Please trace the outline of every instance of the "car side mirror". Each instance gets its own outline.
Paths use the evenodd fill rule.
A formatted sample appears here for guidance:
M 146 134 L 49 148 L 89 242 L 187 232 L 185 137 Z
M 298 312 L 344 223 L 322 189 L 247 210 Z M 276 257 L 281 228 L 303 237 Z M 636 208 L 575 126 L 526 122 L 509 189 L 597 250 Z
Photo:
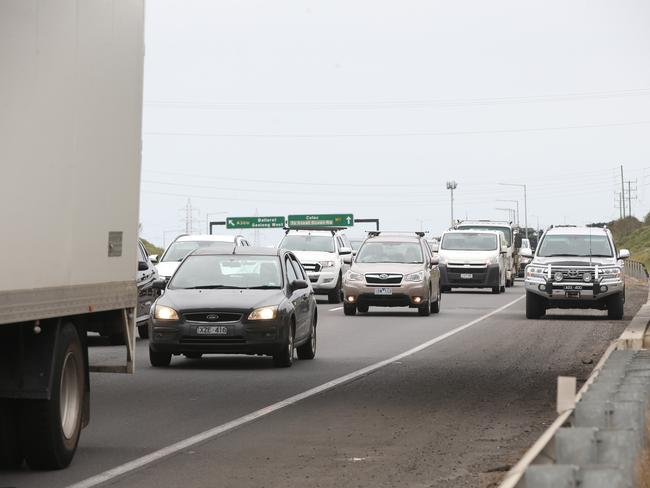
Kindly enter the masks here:
M 159 256 L 155 254 L 149 256 L 150 261 L 155 264 L 156 263 L 158 263 L 158 260 Z
M 344 264 L 348 264 L 348 265 L 352 264 L 353 255 L 351 254 L 347 255 L 344 255 L 342 259 Z
M 290 288 L 292 292 L 294 291 L 301 290 L 309 288 L 309 284 L 310 283 L 305 280 L 298 279 L 293 281 L 290 284 Z
M 138 264 L 138 271 L 147 271 L 149 268 L 148 263 L 144 261 L 139 261 Z
M 619 250 L 618 259 L 626 259 L 630 258 L 630 251 L 626 249 L 621 249 Z
M 154 289 L 161 290 L 165 290 L 167 286 L 167 280 L 161 279 L 157 279 L 159 280 L 155 280 L 152 284 L 152 288 Z
M 339 255 L 351 255 L 352 253 L 352 248 L 346 247 L 341 247 L 339 250 Z
M 430 264 L 432 268 L 438 265 L 439 265 L 439 258 L 434 256 L 434 257 L 431 258 L 431 260 Z
M 533 254 L 531 250 L 527 248 L 526 248 L 519 250 L 519 255 L 523 257 L 533 258 Z

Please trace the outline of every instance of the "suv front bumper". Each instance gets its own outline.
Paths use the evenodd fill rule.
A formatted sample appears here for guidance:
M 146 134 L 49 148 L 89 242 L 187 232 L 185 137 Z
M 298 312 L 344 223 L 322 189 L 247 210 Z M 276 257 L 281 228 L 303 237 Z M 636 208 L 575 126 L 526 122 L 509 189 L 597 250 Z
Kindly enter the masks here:
M 310 282 L 315 293 L 322 291 L 330 291 L 335 289 L 338 283 L 339 271 L 335 268 L 325 268 L 325 270 L 319 272 L 307 271 L 307 275 Z
M 532 279 L 528 277 L 525 281 L 525 287 L 526 291 L 531 292 L 553 301 L 597 301 L 612 295 L 623 292 L 625 288 L 624 281 L 619 279 L 613 280 L 600 280 L 596 282 L 556 282 L 549 280 L 538 278 Z
M 415 282 L 403 282 L 399 285 L 385 286 L 373 285 L 369 285 L 364 281 L 345 281 L 343 285 L 344 299 L 346 303 L 355 303 L 363 305 L 390 307 L 417 307 L 429 299 L 429 287 L 427 281 Z M 381 289 L 389 289 L 393 292 L 389 295 L 380 295 L 376 292 Z

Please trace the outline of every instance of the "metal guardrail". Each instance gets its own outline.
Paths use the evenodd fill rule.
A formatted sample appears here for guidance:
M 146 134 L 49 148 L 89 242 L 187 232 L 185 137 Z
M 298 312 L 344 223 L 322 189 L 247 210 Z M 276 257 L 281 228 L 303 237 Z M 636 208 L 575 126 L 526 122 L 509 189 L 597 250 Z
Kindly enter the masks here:
M 625 266 L 624 271 L 625 275 L 634 278 L 642 280 L 648 280 L 649 276 L 648 272 L 644 264 L 640 262 L 627 259 L 625 262 Z

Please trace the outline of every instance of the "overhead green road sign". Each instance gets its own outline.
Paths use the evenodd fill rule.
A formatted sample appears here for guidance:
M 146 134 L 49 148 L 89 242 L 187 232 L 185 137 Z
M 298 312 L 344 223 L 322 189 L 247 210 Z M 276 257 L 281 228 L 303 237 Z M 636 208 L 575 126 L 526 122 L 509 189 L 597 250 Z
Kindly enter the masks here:
M 309 227 L 350 227 L 354 225 L 354 218 L 352 214 L 327 214 L 323 215 L 313 214 L 307 214 L 303 215 L 288 215 L 288 228 Z
M 283 228 L 285 224 L 285 220 L 284 216 L 258 217 L 230 217 L 226 219 L 226 229 L 251 229 L 274 228 Z

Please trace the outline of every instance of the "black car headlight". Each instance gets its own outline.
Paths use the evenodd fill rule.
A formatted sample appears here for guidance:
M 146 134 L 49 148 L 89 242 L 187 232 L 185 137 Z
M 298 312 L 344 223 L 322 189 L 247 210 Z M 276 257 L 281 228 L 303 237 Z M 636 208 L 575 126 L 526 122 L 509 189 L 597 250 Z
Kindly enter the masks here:
M 272 320 L 277 318 L 278 312 L 278 306 L 269 306 L 265 307 L 258 308 L 252 311 L 248 316 L 248 320 Z

